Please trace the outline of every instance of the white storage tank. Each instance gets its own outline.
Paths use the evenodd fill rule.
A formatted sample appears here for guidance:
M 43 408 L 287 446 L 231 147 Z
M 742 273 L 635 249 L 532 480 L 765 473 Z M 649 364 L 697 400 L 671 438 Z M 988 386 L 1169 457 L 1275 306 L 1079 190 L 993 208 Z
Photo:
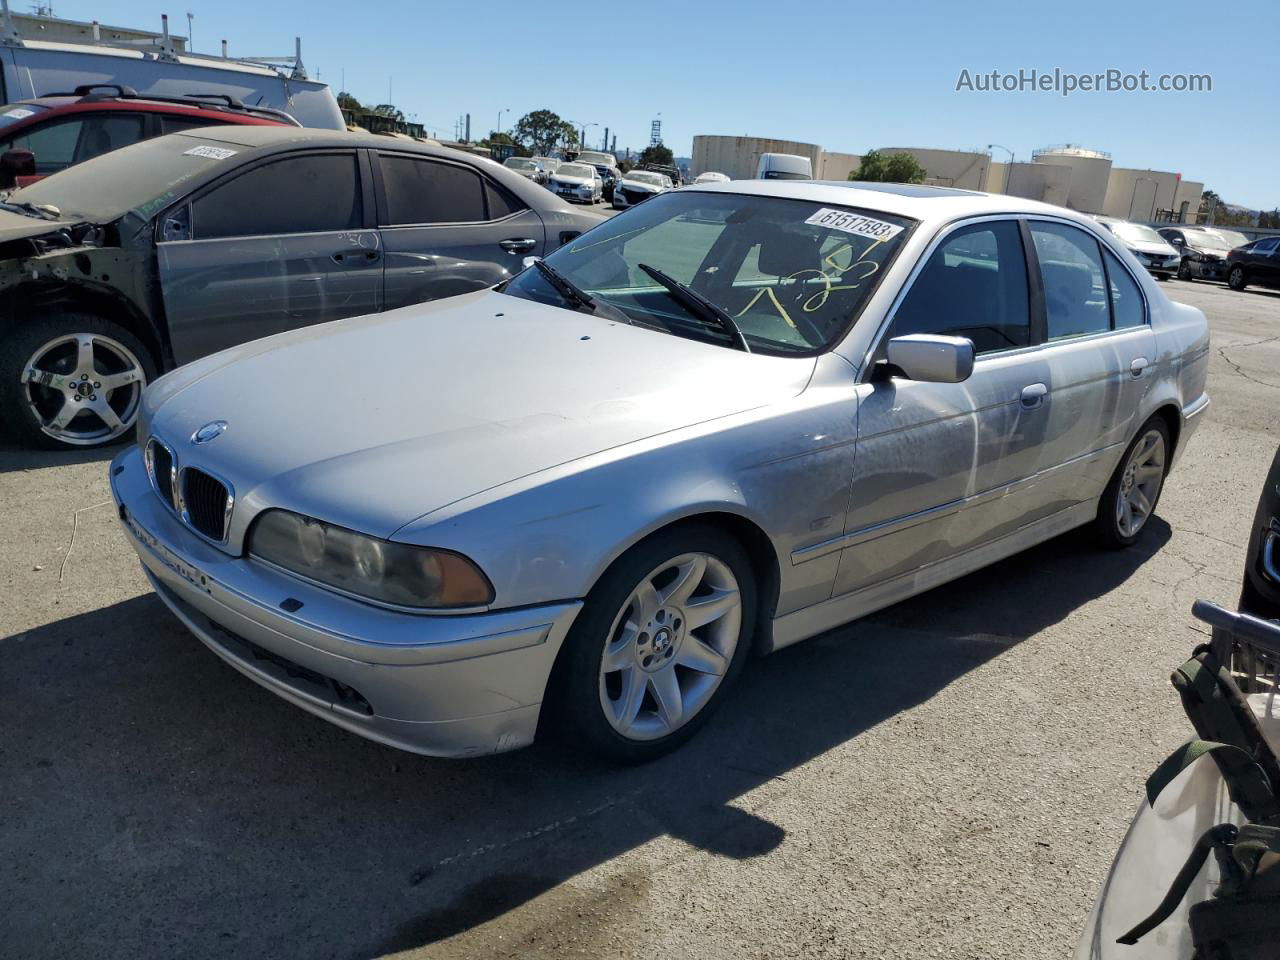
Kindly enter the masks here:
M 1063 144 L 1046 147 L 1032 152 L 1032 162 L 1066 167 L 1070 169 L 1070 181 L 1064 206 L 1082 212 L 1094 214 L 1103 213 L 1112 165 L 1111 157 L 1107 153 L 1069 144 Z

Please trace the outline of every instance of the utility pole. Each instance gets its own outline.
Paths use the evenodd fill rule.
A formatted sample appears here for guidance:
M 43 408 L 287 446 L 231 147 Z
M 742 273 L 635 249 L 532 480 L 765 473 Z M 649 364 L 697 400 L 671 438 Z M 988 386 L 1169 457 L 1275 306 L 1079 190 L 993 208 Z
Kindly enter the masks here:
M 194 16 L 191 12 L 187 12 L 186 16 L 188 20 L 188 41 L 187 48 L 188 52 L 193 52 L 193 38 L 192 23 Z
M 471 116 L 469 112 L 465 116 L 465 142 L 471 142 Z
M 609 128 L 605 125 L 604 131 L 604 135 L 601 147 L 602 151 L 607 151 L 609 142 Z

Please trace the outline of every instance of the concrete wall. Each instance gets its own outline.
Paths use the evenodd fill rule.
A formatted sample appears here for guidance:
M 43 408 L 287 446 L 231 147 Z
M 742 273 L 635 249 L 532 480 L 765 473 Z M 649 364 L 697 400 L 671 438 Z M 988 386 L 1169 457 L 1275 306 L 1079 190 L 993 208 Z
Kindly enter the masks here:
M 975 190 L 984 190 L 988 181 L 988 172 L 991 162 L 990 156 L 984 153 L 904 147 L 886 147 L 878 149 L 881 154 L 907 153 L 914 157 L 928 172 L 924 183 Z
M 829 180 L 844 181 L 849 179 L 849 175 L 859 167 L 861 162 L 861 155 L 823 151 L 819 167 L 815 167 L 815 178 L 821 180 Z
M 1109 179 L 1103 211 L 1105 215 L 1142 222 L 1155 219 L 1156 211 L 1173 209 L 1178 182 L 1177 174 L 1170 172 L 1113 167 Z
M 1182 222 L 1192 224 L 1198 223 L 1198 212 L 1203 192 L 1203 183 L 1182 179 L 1178 184 L 1175 193 L 1173 210 L 1175 218 L 1185 201 L 1185 213 Z
M 765 153 L 777 153 L 803 156 L 808 157 L 815 173 L 820 170 L 821 148 L 815 144 L 764 138 L 697 135 L 693 138 L 692 165 L 691 172 L 695 175 L 711 171 L 724 173 L 732 179 L 753 179 L 756 175 L 760 156 Z

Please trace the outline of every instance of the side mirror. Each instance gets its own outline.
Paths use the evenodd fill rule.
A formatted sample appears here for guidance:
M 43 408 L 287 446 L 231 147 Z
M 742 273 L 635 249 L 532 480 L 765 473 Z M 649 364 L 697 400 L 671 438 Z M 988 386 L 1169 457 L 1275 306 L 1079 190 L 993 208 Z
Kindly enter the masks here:
M 975 353 L 974 343 L 967 338 L 927 334 L 912 334 L 893 338 L 887 345 L 887 361 L 899 369 L 907 379 L 925 382 L 955 383 L 967 380 L 973 372 Z
M 0 187 L 10 188 L 17 185 L 19 177 L 28 177 L 36 175 L 36 162 L 34 153 L 26 149 L 11 149 L 0 155 Z

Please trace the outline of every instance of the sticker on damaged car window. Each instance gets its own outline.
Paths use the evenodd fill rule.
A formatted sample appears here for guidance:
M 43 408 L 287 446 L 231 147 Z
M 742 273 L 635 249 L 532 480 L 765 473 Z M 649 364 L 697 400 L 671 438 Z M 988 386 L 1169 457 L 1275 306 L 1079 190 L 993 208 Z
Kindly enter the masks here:
M 24 108 L 14 108 L 4 113 L 3 116 L 8 118 L 21 119 L 32 116 L 35 111 Z
M 821 208 L 804 221 L 807 224 L 820 226 L 848 233 L 880 240 L 889 240 L 902 231 L 904 227 L 846 211 L 829 208 Z
M 207 145 L 201 145 L 184 151 L 184 155 L 200 157 L 217 160 L 224 160 L 234 155 L 239 151 L 232 149 Z

